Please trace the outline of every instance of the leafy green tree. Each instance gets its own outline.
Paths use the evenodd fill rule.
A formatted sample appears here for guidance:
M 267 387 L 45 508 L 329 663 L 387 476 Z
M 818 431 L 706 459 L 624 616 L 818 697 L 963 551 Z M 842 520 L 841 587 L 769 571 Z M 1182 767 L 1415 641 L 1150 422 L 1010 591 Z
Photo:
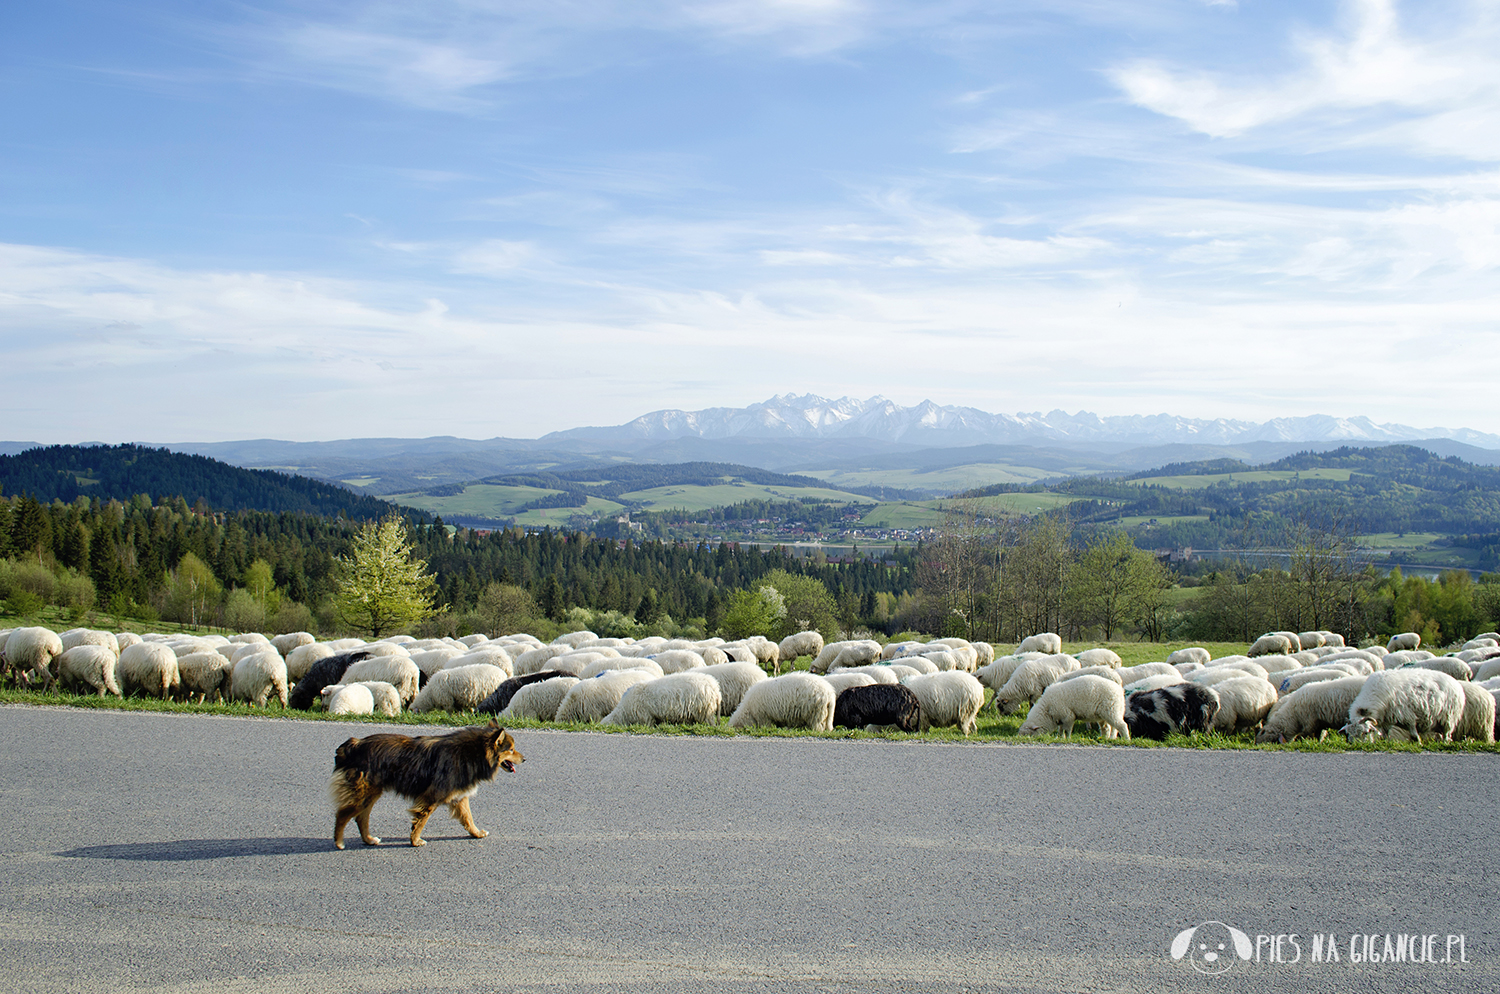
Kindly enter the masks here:
M 738 590 L 732 595 L 724 613 L 720 626 L 720 632 L 725 638 L 733 640 L 777 631 L 786 613 L 786 608 L 783 599 L 775 588 L 763 584 L 758 590 Z
M 392 515 L 378 523 L 366 523 L 353 538 L 350 554 L 335 559 L 336 604 L 341 618 L 351 627 L 377 638 L 422 620 L 433 613 L 434 579 L 427 571 L 427 561 L 414 558 L 402 520 Z
M 774 629 L 756 633 L 779 640 L 790 634 L 806 630 L 817 630 L 829 641 L 839 638 L 838 607 L 826 585 L 816 578 L 796 575 L 783 570 L 772 570 L 755 583 L 757 587 L 772 587 L 781 597 L 786 611 Z

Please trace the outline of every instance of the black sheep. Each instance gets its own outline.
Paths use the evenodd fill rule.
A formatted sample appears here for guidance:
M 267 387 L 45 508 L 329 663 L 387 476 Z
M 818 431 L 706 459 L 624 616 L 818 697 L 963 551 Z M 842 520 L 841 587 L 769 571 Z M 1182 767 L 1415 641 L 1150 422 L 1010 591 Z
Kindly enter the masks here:
M 861 729 L 869 725 L 892 726 L 901 731 L 914 732 L 919 730 L 921 715 L 920 702 L 914 693 L 904 686 L 887 684 L 847 688 L 836 697 L 833 726 Z
M 576 674 L 566 671 L 545 670 L 540 672 L 510 678 L 505 681 L 481 703 L 475 709 L 476 713 L 497 714 L 508 706 L 515 694 L 524 686 L 559 676 L 575 676 Z
M 1188 682 L 1148 691 L 1138 691 L 1129 695 L 1126 701 L 1125 722 L 1132 736 L 1163 740 L 1171 733 L 1207 732 L 1220 706 L 1219 696 L 1211 688 Z
M 324 688 L 339 683 L 349 666 L 372 655 L 369 651 L 359 650 L 326 657 L 314 663 L 297 683 L 289 698 L 288 707 L 310 711 L 313 701 L 319 699 Z

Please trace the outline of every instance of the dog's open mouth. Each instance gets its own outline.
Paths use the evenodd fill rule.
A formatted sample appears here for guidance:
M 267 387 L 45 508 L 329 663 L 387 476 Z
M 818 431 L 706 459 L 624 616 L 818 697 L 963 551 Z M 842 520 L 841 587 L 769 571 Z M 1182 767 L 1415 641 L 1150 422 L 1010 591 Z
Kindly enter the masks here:
M 501 768 L 510 773 L 514 773 L 516 768 L 514 762 L 508 759 L 501 762 Z

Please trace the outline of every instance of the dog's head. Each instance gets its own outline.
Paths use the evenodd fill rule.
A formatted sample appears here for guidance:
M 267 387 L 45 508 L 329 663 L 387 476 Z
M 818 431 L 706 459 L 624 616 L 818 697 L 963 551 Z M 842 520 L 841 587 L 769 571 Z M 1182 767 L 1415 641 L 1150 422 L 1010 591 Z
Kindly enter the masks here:
M 516 764 L 524 762 L 524 757 L 517 749 L 513 737 L 492 718 L 487 729 L 487 753 L 491 769 L 499 768 L 511 773 L 515 772 Z

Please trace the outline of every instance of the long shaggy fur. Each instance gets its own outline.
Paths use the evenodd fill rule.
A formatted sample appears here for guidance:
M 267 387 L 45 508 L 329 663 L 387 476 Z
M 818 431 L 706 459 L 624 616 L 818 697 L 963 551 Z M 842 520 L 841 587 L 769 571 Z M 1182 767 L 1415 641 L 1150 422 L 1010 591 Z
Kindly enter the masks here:
M 1177 732 L 1185 734 L 1208 731 L 1220 706 L 1219 698 L 1213 688 L 1191 683 L 1183 683 L 1154 690 L 1132 693 L 1126 700 L 1125 721 L 1131 736 L 1162 740 L 1170 733 Z
M 341 682 L 345 672 L 351 664 L 370 657 L 369 651 L 355 651 L 328 656 L 313 663 L 296 685 L 289 698 L 288 707 L 303 710 L 310 710 L 314 701 L 318 700 L 325 687 Z
M 329 789 L 335 805 L 334 845 L 343 850 L 343 834 L 350 820 L 355 820 L 365 845 L 379 845 L 381 840 L 369 832 L 369 815 L 376 801 L 387 789 L 412 801 L 410 842 L 413 847 L 425 845 L 420 833 L 438 806 L 448 804 L 453 817 L 476 839 L 489 834 L 474 823 L 468 801 L 481 783 L 492 779 L 500 769 L 514 773 L 516 764 L 525 761 L 510 734 L 492 720 L 488 726 L 470 727 L 446 735 L 414 737 L 396 734 L 380 734 L 347 740 L 335 750 L 334 774 Z
M 905 686 L 880 684 L 851 687 L 838 694 L 835 702 L 833 726 L 860 729 L 869 726 L 887 726 L 901 732 L 917 732 L 921 719 L 921 707 L 917 696 Z

